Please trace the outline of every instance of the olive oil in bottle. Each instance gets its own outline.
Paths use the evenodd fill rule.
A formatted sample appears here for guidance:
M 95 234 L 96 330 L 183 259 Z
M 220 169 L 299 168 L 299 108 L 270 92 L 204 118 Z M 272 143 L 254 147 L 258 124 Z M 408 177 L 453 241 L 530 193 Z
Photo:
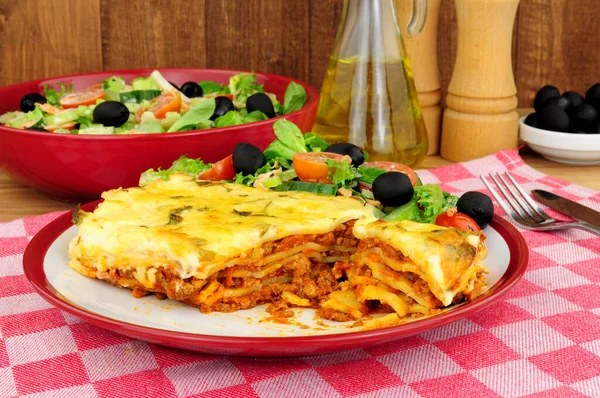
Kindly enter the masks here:
M 345 0 L 342 19 L 321 91 L 318 115 L 312 131 L 331 142 L 350 142 L 367 151 L 371 160 L 387 160 L 399 162 L 415 168 L 422 160 L 427 152 L 427 135 L 409 61 L 406 54 L 395 16 L 394 2 L 390 0 Z

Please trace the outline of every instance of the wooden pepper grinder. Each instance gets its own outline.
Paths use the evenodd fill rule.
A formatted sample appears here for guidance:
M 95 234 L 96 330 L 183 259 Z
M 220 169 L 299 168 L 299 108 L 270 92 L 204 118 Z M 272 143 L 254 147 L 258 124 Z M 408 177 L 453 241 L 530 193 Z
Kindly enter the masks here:
M 442 0 L 428 0 L 426 23 L 419 36 L 413 36 L 407 33 L 406 28 L 412 12 L 412 0 L 396 0 L 399 25 L 401 26 L 412 68 L 414 80 L 423 114 L 424 120 L 428 135 L 429 145 L 427 154 L 431 155 L 439 152 L 441 128 L 441 101 L 440 78 L 437 54 L 437 34 L 440 8 Z
M 464 161 L 487 155 L 500 150 L 516 147 L 518 142 L 518 121 L 516 89 L 513 73 L 511 55 L 513 26 L 519 0 L 455 0 L 458 26 L 458 41 L 457 58 L 448 91 L 442 125 L 441 156 L 451 161 Z

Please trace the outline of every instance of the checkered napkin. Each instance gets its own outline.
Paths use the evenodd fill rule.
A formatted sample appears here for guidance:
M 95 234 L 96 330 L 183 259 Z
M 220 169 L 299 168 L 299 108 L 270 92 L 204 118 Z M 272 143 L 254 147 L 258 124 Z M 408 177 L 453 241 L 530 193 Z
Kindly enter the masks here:
M 322 356 L 287 359 L 252 359 L 191 353 L 134 340 L 88 324 L 53 307 L 35 293 L 23 274 L 21 263 L 24 249 L 33 235 L 59 214 L 55 213 L 0 224 L 0 396 L 73 397 L 304 397 L 368 396 L 387 397 L 493 397 L 536 396 L 565 397 L 600 396 L 600 238 L 575 230 L 553 233 L 522 231 L 530 248 L 530 262 L 524 279 L 499 302 L 468 318 L 423 334 L 390 343 Z M 508 169 L 527 191 L 536 188 L 549 190 L 600 210 L 600 193 L 543 175 L 524 164 L 516 151 L 504 151 L 479 160 L 418 172 L 425 183 L 439 183 L 444 190 L 455 193 L 484 189 L 477 175 Z M 504 215 L 498 206 L 495 211 Z

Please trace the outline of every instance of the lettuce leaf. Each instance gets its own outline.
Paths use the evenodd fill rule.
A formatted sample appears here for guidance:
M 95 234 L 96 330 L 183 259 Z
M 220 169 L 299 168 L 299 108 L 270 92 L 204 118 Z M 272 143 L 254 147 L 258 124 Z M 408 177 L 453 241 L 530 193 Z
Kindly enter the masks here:
M 72 84 L 70 84 L 68 90 L 65 85 L 61 83 L 57 83 L 61 90 L 57 92 L 48 85 L 45 85 L 43 89 L 47 102 L 51 105 L 56 106 L 60 106 L 60 100 L 66 93 L 72 92 L 73 89 Z
M 385 220 L 392 221 L 409 220 L 424 223 L 434 223 L 438 215 L 445 212 L 452 207 L 456 207 L 457 197 L 448 193 L 443 192 L 438 184 L 426 184 L 414 187 L 415 193 L 412 199 L 404 205 L 397 207 L 385 217 Z
M 157 169 L 158 170 L 150 169 L 141 174 L 139 182 L 139 186 L 143 186 L 149 184 L 149 183 L 159 179 L 164 180 L 168 180 L 171 174 L 176 173 L 183 173 L 195 177 L 201 173 L 211 168 L 213 164 L 205 163 L 200 159 L 191 159 L 184 155 L 183 154 L 180 158 L 173 162 L 173 164 L 167 170 Z
M 306 100 L 306 91 L 303 86 L 293 82 L 291 82 L 287 88 L 284 96 L 283 113 L 286 114 L 299 110 L 303 107 Z

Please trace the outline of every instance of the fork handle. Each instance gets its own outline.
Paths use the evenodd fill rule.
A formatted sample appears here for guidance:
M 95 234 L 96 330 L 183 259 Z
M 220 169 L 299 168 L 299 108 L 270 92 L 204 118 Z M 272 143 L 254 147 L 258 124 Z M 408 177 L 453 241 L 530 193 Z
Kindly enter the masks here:
M 573 224 L 574 227 L 580 229 L 590 232 L 591 232 L 599 236 L 600 236 L 600 228 L 597 227 L 593 225 L 583 221 L 580 221 Z

